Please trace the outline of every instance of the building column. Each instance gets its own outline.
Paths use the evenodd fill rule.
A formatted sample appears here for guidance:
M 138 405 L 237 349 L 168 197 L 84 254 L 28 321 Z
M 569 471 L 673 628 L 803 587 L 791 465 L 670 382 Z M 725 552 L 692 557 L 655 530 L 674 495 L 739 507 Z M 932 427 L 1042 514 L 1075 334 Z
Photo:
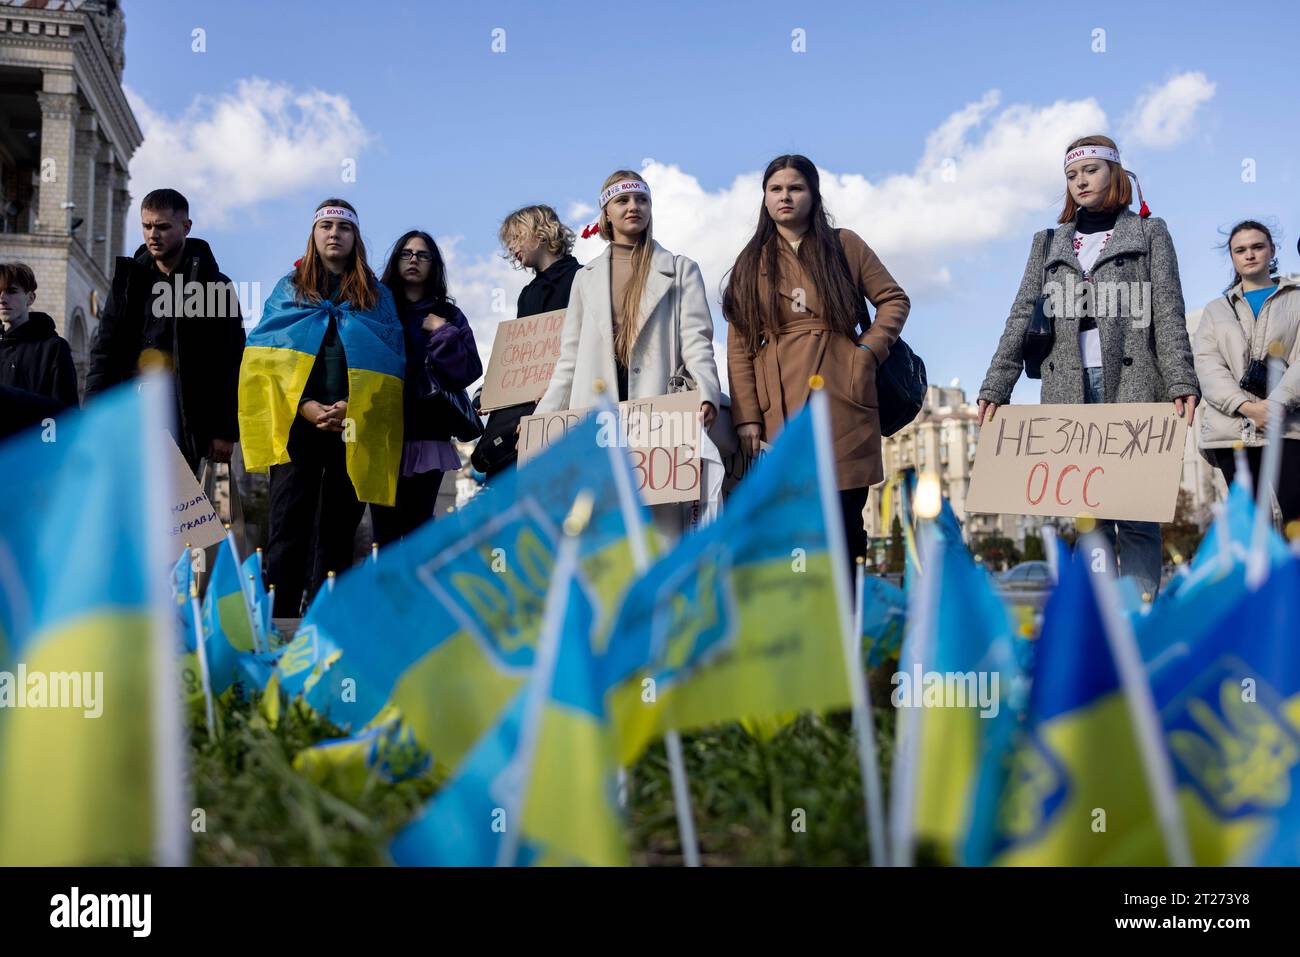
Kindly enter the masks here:
M 114 209 L 111 234 L 112 240 L 108 272 L 111 277 L 112 256 L 129 255 L 130 251 L 127 247 L 127 218 L 131 205 L 131 197 L 128 187 L 128 173 L 121 165 L 115 165 L 114 192 Z M 137 231 L 135 235 L 139 237 L 137 220 Z
M 92 257 L 111 278 L 113 239 L 112 235 L 113 179 L 113 152 L 111 144 L 98 138 L 94 152 L 95 179 L 94 216 L 95 228 L 90 249 Z
M 70 71 L 45 70 L 43 74 L 43 89 L 36 94 L 42 112 L 41 153 L 37 176 L 38 183 L 37 222 L 36 231 L 67 236 L 70 215 L 66 204 L 73 201 L 74 162 L 77 124 L 80 111 L 76 94 L 75 78 Z
M 86 113 L 81 115 L 77 128 L 73 193 L 74 208 L 71 216 L 84 220 L 74 236 L 93 260 L 95 254 L 95 236 L 98 222 L 96 218 L 96 190 L 98 142 L 97 123 L 94 114 Z

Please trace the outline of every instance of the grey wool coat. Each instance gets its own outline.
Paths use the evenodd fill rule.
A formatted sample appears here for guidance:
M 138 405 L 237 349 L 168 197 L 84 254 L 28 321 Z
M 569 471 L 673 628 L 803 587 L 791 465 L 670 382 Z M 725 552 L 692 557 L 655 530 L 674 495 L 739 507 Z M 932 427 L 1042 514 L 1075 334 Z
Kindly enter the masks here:
M 1105 402 L 1158 402 L 1200 393 L 1186 324 L 1185 309 L 1174 246 L 1164 220 L 1155 217 L 1144 220 L 1128 209 L 1118 215 L 1112 236 L 1094 265 L 1091 277 L 1103 362 Z M 1048 404 L 1084 403 L 1084 390 L 1076 305 L 1082 292 L 1082 270 L 1074 250 L 1075 223 L 1058 226 L 1044 260 L 1043 245 L 1046 230 L 1035 234 L 1025 271 L 1004 330 L 979 393 L 979 398 L 1000 405 L 1007 403 L 1023 368 L 1022 348 L 1025 332 L 1040 294 L 1055 293 L 1048 314 L 1055 312 L 1055 343 L 1042 367 L 1041 403 Z

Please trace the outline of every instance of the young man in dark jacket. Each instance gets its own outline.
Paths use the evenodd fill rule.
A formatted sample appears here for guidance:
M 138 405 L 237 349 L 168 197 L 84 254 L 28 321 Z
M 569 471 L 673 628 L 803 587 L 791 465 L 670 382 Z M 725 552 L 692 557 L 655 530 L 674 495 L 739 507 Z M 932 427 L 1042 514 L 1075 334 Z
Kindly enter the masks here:
M 31 269 L 23 263 L 0 263 L 0 385 L 36 394 L 54 400 L 60 408 L 78 407 L 77 376 L 69 345 L 56 331 L 54 320 L 46 313 L 31 311 L 38 284 Z
M 144 242 L 131 257 L 118 257 L 111 292 L 92 350 L 86 389 L 86 399 L 137 375 L 144 352 L 157 352 L 173 369 L 176 399 L 177 445 L 196 474 L 201 460 L 229 462 L 238 435 L 237 396 L 239 370 L 245 338 L 237 295 L 231 281 L 220 271 L 208 243 L 189 236 L 191 224 L 187 199 L 174 189 L 158 189 L 146 195 L 140 204 Z

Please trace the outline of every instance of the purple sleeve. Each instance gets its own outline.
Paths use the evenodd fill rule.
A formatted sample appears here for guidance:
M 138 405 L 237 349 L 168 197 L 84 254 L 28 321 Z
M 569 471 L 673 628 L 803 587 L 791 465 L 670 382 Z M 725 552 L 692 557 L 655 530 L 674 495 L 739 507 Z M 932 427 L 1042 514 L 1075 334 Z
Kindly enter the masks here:
M 426 350 L 426 361 L 441 385 L 448 389 L 463 389 L 483 374 L 483 369 L 471 328 L 462 314 L 458 312 L 455 318 L 429 335 Z

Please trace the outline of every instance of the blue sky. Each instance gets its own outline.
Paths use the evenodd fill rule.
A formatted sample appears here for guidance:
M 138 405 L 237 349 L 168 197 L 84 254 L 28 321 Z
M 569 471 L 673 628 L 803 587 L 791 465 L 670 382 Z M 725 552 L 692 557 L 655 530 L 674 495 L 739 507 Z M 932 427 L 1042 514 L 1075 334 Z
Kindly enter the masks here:
M 453 289 L 474 325 L 485 357 L 495 322 L 510 317 L 522 276 L 500 260 L 494 236 L 503 213 L 526 202 L 550 202 L 576 226 L 609 170 L 644 167 L 655 194 L 655 235 L 674 251 L 700 260 L 712 292 L 754 224 L 759 201 L 757 175 L 778 152 L 801 151 L 818 163 L 832 214 L 865 237 L 913 297 L 906 337 L 926 360 L 933 382 L 959 377 L 972 395 L 984 372 L 1019 281 L 1032 232 L 1054 221 L 1063 189 L 1058 159 L 1070 137 L 1102 129 L 1119 139 L 1126 165 L 1139 172 L 1152 212 L 1167 219 L 1177 247 L 1189 311 L 1216 295 L 1229 274 L 1219 231 L 1239 218 L 1257 217 L 1281 227 L 1282 268 L 1296 271 L 1300 212 L 1297 125 L 1280 107 L 1295 96 L 1294 11 L 1283 4 L 1157 3 L 1061 6 L 1038 3 L 871 5 L 836 3 L 457 4 L 408 0 L 385 3 L 126 0 L 128 86 L 148 137 L 133 166 L 132 193 L 172 184 L 188 192 L 196 227 L 233 279 L 270 285 L 302 254 L 315 202 L 334 193 L 356 203 L 373 260 L 403 231 L 416 225 L 446 239 Z M 791 50 L 796 29 L 805 31 L 806 53 Z M 193 30 L 203 29 L 206 52 L 193 52 Z M 1241 181 L 1245 159 L 1255 163 L 1255 182 Z M 341 180 L 347 159 L 355 160 L 355 183 Z M 1022 385 L 1016 400 L 1034 401 L 1038 388 Z M 1105 52 L 1092 51 L 1097 28 L 1105 30 Z M 504 30 L 504 53 L 491 49 L 497 28 Z M 946 158 L 956 181 L 936 178 Z M 1143 96 L 1157 98 L 1144 115 L 1136 111 Z M 588 259 L 599 247 L 585 242 L 578 257 Z M 726 325 L 714 309 L 720 347 Z

